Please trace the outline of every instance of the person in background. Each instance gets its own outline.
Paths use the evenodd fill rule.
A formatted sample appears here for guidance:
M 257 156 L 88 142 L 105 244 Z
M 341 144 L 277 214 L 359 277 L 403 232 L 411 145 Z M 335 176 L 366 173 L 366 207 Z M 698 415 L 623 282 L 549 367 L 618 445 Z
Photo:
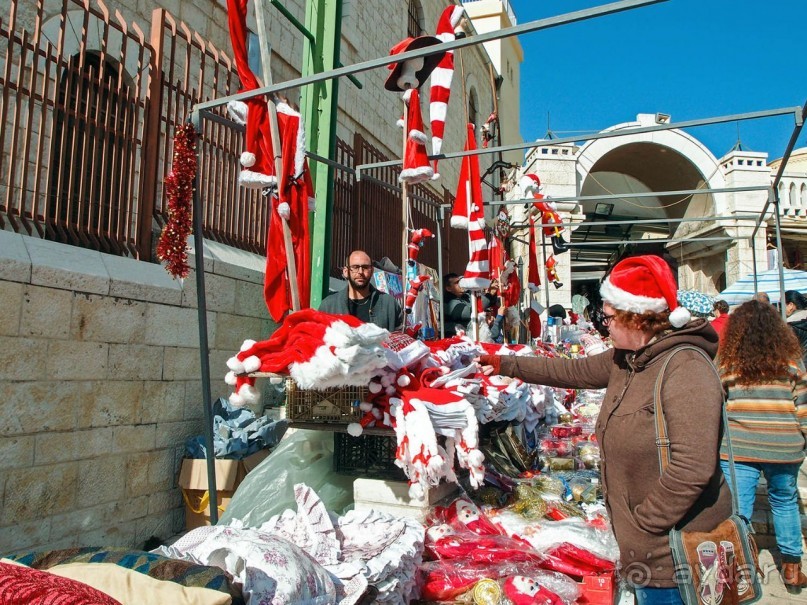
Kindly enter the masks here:
M 490 336 L 493 343 L 501 344 L 505 342 L 505 320 L 506 308 L 504 305 L 500 305 L 495 315 L 492 308 L 487 310 L 486 317 L 490 331 Z
M 460 276 L 454 272 L 443 275 L 443 305 L 445 336 L 450 337 L 457 335 L 457 330 L 466 331 L 472 318 L 471 297 L 460 284 Z M 493 282 L 487 292 L 481 295 L 481 307 L 479 311 L 484 311 L 499 301 L 497 283 Z
M 372 323 L 391 332 L 402 329 L 403 323 L 403 314 L 399 303 L 393 296 L 379 291 L 372 285 L 372 277 L 374 269 L 370 256 L 363 251 L 357 250 L 349 255 L 342 273 L 348 284 L 344 290 L 331 294 L 322 300 L 319 310 L 326 313 L 351 315 L 367 323 Z
M 727 302 L 723 300 L 716 300 L 714 304 L 713 311 L 715 318 L 711 323 L 712 327 L 718 333 L 718 338 L 722 341 L 723 334 L 727 322 L 729 318 L 729 306 Z
M 728 431 L 731 437 L 737 485 L 730 488 L 736 489 L 741 515 L 751 520 L 760 475 L 765 474 L 777 545 L 782 557 L 781 573 L 788 592 L 798 592 L 807 585 L 807 578 L 801 569 L 802 541 L 797 482 L 799 469 L 805 457 L 807 426 L 807 383 L 798 340 L 771 305 L 752 300 L 740 305 L 730 316 L 718 353 L 719 367 L 727 394 Z M 731 482 L 725 438 L 721 447 L 721 464 L 727 480 Z
M 801 346 L 803 363 L 807 364 L 807 298 L 796 290 L 789 290 L 785 292 L 785 303 L 786 321 L 795 334 Z
M 681 604 L 668 533 L 674 526 L 685 531 L 710 531 L 732 514 L 731 495 L 719 464 L 719 438 L 722 421 L 722 387 L 708 358 L 714 358 L 719 343 L 715 332 L 706 318 L 691 319 L 688 311 L 678 306 L 676 285 L 671 269 L 661 257 L 646 254 L 619 261 L 600 287 L 603 303 L 601 322 L 608 329 L 614 348 L 597 355 L 576 359 L 484 355 L 479 358 L 484 372 L 516 377 L 526 382 L 564 388 L 607 389 L 594 431 L 602 453 L 601 480 L 606 505 L 620 552 L 621 564 L 635 588 L 638 604 Z M 661 474 L 653 409 L 654 389 L 661 367 L 673 351 L 684 344 L 703 350 L 707 357 L 689 349 L 676 353 L 666 368 L 660 395 L 672 444 L 670 466 Z
M 755 296 L 755 300 L 762 302 L 766 304 L 771 304 L 770 298 L 768 294 L 765 292 L 758 292 Z

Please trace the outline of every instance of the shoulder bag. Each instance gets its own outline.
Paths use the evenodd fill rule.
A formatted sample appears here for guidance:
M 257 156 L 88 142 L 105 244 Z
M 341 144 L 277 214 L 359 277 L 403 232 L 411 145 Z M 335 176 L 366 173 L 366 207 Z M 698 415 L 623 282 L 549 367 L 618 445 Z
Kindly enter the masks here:
M 752 536 L 753 530 L 749 521 L 738 514 L 739 507 L 735 487 L 732 492 L 732 515 L 710 532 L 683 531 L 675 527 L 670 531 L 669 540 L 675 567 L 675 578 L 682 599 L 686 605 L 749 605 L 759 600 L 762 594 L 758 571 L 758 551 Z M 656 433 L 660 468 L 663 475 L 670 462 L 670 442 L 661 401 L 661 392 L 665 370 L 671 359 L 677 352 L 689 349 L 702 355 L 720 380 L 712 361 L 705 352 L 694 346 L 685 345 L 675 349 L 667 356 L 656 380 L 654 392 L 654 406 Z M 732 485 L 736 487 L 735 468 L 724 393 L 722 411 Z

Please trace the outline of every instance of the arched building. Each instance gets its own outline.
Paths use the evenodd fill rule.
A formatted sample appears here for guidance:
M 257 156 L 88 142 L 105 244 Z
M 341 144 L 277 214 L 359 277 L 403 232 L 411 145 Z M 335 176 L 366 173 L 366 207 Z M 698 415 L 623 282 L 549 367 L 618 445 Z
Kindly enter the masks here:
M 574 228 L 567 238 L 580 245 L 557 257 L 562 287 L 548 294 L 552 303 L 569 304 L 572 294 L 584 286 L 595 287 L 613 263 L 626 253 L 651 253 L 663 254 L 678 271 L 679 287 L 714 294 L 755 269 L 765 271 L 771 259 L 766 250 L 773 239 L 773 223 L 758 230 L 752 248 L 751 237 L 756 220 L 768 197 L 765 190 L 685 194 L 670 192 L 769 186 L 778 161 L 767 164 L 767 154 L 734 149 L 719 159 L 692 134 L 674 129 L 590 140 L 578 146 L 572 143 L 536 146 L 528 154 L 521 172 L 539 174 L 545 196 L 554 197 L 615 196 L 608 199 L 558 203 L 564 220 L 587 223 Z M 804 222 L 807 211 L 807 149 L 795 152 L 779 190 L 782 203 L 783 236 L 787 266 L 802 263 L 800 242 L 807 239 Z M 670 118 L 659 114 L 639 114 L 635 121 L 612 126 L 607 132 L 651 126 Z M 510 197 L 521 195 L 517 187 Z M 674 241 L 651 243 L 653 239 Z

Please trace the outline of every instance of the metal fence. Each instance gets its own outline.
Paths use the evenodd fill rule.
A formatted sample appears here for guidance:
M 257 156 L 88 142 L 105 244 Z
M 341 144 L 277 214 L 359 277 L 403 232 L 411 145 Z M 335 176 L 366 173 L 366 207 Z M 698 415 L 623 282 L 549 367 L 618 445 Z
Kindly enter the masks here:
M 185 121 L 195 103 L 235 93 L 240 85 L 231 58 L 163 9 L 154 9 L 148 37 L 137 23 L 128 23 L 96 0 L 63 0 L 60 13 L 46 19 L 46 0 L 11 0 L 8 17 L 0 22 L 0 228 L 118 255 L 152 260 L 156 237 L 166 220 L 166 206 L 162 182 L 171 169 L 172 142 L 176 126 Z M 358 134 L 351 143 L 338 140 L 335 160 L 345 168 L 336 171 L 332 237 L 331 272 L 336 276 L 349 250 L 362 247 L 375 258 L 387 256 L 399 265 L 401 254 L 401 205 L 396 168 L 379 169 L 357 184 L 351 171 L 354 165 L 388 159 Z M 243 129 L 228 120 L 205 120 L 202 126 L 200 174 L 204 237 L 259 254 L 265 253 L 269 206 L 260 192 L 238 186 L 239 159 L 243 144 Z M 437 230 L 438 205 L 452 202 L 450 193 L 419 184 L 410 191 L 415 226 Z M 445 230 L 443 253 L 447 269 L 467 262 L 467 236 Z M 421 261 L 436 268 L 437 246 L 424 247 Z M 18 10 L 27 10 L 26 24 L 33 19 L 33 31 L 19 25 Z

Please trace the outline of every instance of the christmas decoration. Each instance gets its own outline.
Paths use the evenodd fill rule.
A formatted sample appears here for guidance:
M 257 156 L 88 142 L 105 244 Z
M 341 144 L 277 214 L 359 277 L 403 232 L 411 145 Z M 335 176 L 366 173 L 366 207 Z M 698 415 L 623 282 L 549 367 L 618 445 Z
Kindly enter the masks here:
M 189 272 L 187 249 L 187 239 L 192 230 L 192 200 L 194 183 L 197 167 L 197 160 L 195 144 L 196 134 L 191 124 L 184 124 L 176 128 L 173 151 L 172 169 L 164 184 L 166 197 L 168 201 L 167 208 L 168 218 L 160 236 L 156 251 L 158 259 L 166 263 L 166 270 L 175 278 L 185 279 Z
M 454 218 L 462 208 L 465 212 L 465 222 L 469 235 L 469 261 L 463 277 L 460 282 L 462 287 L 468 289 L 483 289 L 490 286 L 488 250 L 484 232 L 485 227 L 481 181 L 479 169 L 478 156 L 470 155 L 463 158 L 451 225 L 455 227 Z M 470 151 L 476 149 L 473 124 L 468 123 L 467 128 L 467 138 L 465 150 Z
M 409 281 L 409 288 L 406 295 L 404 308 L 406 314 L 411 314 L 416 300 L 424 283 L 431 279 L 428 275 L 421 275 L 416 278 Z
M 445 55 L 444 51 L 421 57 L 387 65 L 391 71 L 385 83 L 385 89 L 394 92 L 402 92 L 412 89 L 420 88 Z M 421 36 L 416 38 L 408 37 L 391 48 L 390 55 L 395 55 L 442 43 L 439 38 L 432 36 Z
M 447 51 L 432 73 L 430 84 L 430 102 L 429 111 L 432 133 L 432 153 L 436 155 L 441 153 L 442 144 L 454 70 L 453 51 Z M 436 37 L 442 42 L 455 41 L 455 29 L 459 24 L 465 12 L 462 6 L 453 5 L 445 8 L 438 22 L 436 30 Z M 434 160 L 434 179 L 439 178 L 438 167 L 438 162 Z
M 399 183 L 414 184 L 430 180 L 434 172 L 427 159 L 427 153 L 425 145 L 427 141 L 420 109 L 419 92 L 414 88 L 405 92 L 403 97 L 407 107 L 408 119 L 407 123 L 408 131 L 406 140 L 402 171 L 399 176 Z
M 545 260 L 546 275 L 548 280 L 551 281 L 556 289 L 561 288 L 563 285 L 559 280 L 556 269 L 557 261 L 554 256 L 555 255 L 551 255 Z
M 429 229 L 423 228 L 421 229 L 413 230 L 410 239 L 408 246 L 408 264 L 413 267 L 416 263 L 420 248 L 424 245 L 425 241 L 424 240 L 428 238 L 435 238 L 434 234 Z

